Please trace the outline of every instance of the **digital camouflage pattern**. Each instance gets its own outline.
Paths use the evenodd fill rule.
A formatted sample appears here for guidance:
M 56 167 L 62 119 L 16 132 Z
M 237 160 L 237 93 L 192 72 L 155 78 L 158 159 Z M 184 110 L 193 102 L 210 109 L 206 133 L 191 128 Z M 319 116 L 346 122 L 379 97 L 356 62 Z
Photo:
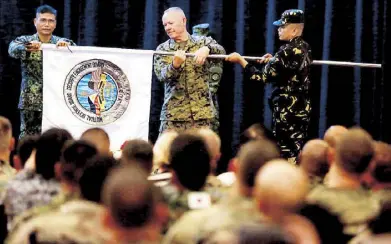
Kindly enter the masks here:
M 63 191 L 61 192 L 55 196 L 49 204 L 35 207 L 28 210 L 15 217 L 13 221 L 12 226 L 9 228 L 13 231 L 17 230 L 20 225 L 22 225 L 31 219 L 40 215 L 58 210 L 61 206 L 68 202 L 72 200 L 78 199 L 80 198 L 80 194 L 75 192 L 64 193 Z
M 155 55 L 154 60 L 154 71 L 158 79 L 164 83 L 164 100 L 161 113 L 160 120 L 165 121 L 190 121 L 196 123 L 200 120 L 208 120 L 216 118 L 216 108 L 212 98 L 212 93 L 210 89 L 209 76 L 209 64 L 197 65 L 192 58 L 187 58 L 180 68 L 176 69 L 172 66 L 173 56 L 163 55 Z M 188 40 L 183 43 L 177 43 L 171 38 L 157 47 L 157 51 L 163 51 L 174 52 L 178 50 L 183 50 L 188 53 L 193 53 L 202 47 L 207 46 L 210 50 L 210 54 L 225 54 L 224 48 L 211 38 L 202 36 L 189 36 Z
M 11 233 L 5 242 L 11 244 L 36 243 L 97 243 L 110 243 L 112 237 L 109 231 L 102 226 L 102 214 L 104 210 L 103 206 L 99 205 L 95 203 L 81 200 L 74 200 L 61 205 L 56 211 L 52 211 L 35 217 L 20 226 L 16 231 Z M 36 242 L 32 242 L 30 238 L 34 238 Z
M 219 106 L 217 93 L 219 88 L 223 70 L 223 61 L 220 59 L 209 59 L 206 65 L 209 66 L 209 86 L 211 93 L 213 102 L 215 106 L 215 117 L 211 121 L 211 128 L 216 132 L 218 132 L 220 127 L 219 118 Z M 208 23 L 198 24 L 200 25 L 193 26 L 193 36 L 210 36 L 210 29 Z
M 0 161 L 0 197 L 4 194 L 4 190 L 9 180 L 10 180 L 15 176 L 16 172 L 16 170 L 9 164 L 11 163 L 1 160 Z
M 33 134 L 41 132 L 41 127 L 43 100 L 43 90 L 42 51 L 31 52 L 27 52 L 25 48 L 26 43 L 34 41 L 40 41 L 37 33 L 33 35 L 26 35 L 18 37 L 10 43 L 8 51 L 10 56 L 21 61 L 21 68 L 22 78 L 20 95 L 18 107 L 19 109 L 24 110 L 25 115 L 21 115 L 21 133 L 23 136 L 31 133 Z M 53 35 L 48 43 L 55 44 L 60 41 L 68 42 L 72 45 L 75 45 L 74 41 Z M 39 111 L 39 113 L 33 114 L 26 111 Z M 36 115 L 38 117 L 31 117 Z
M 159 130 L 160 134 L 166 130 L 173 129 L 178 132 L 183 132 L 189 129 L 196 128 L 208 127 L 212 128 L 212 119 L 201 119 L 203 120 L 191 121 L 172 121 L 162 120 L 160 126 Z
M 8 182 L 1 200 L 5 210 L 8 220 L 8 227 L 10 228 L 13 224 L 13 219 L 20 214 L 27 210 L 37 206 L 41 206 L 49 204 L 52 200 L 60 191 L 60 185 L 57 181 L 53 179 L 49 180 L 44 179 L 41 175 L 37 174 L 32 170 L 24 169 L 15 176 L 12 180 Z
M 245 73 L 248 79 L 272 84 L 274 91 L 269 99 L 269 103 L 273 112 L 273 132 L 278 141 L 283 158 L 296 158 L 305 141 L 310 118 L 311 105 L 309 93 L 310 83 L 309 73 L 312 59 L 310 46 L 300 37 L 296 37 L 288 43 L 282 46 L 279 50 L 261 70 L 249 63 L 245 68 Z

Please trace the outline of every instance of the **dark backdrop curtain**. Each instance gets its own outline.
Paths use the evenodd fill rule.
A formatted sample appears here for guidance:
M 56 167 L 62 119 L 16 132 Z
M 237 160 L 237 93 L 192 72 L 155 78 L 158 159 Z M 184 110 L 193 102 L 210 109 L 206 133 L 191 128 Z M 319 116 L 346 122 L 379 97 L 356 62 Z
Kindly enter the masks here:
M 114 0 L 110 1 L 86 0 L 56 0 L 48 1 L 28 0 L 0 1 L 0 114 L 10 118 L 14 125 L 15 136 L 19 133 L 19 118 L 17 107 L 20 85 L 20 72 L 18 62 L 8 57 L 7 50 L 9 42 L 17 36 L 24 34 L 32 34 L 35 30 L 32 23 L 35 9 L 40 4 L 50 4 L 58 10 L 58 22 L 55 34 L 73 39 L 79 45 L 86 45 L 142 49 L 155 49 L 157 45 L 167 39 L 162 26 L 161 17 L 164 10 L 169 7 L 176 6 L 182 7 L 188 19 L 188 29 L 199 23 L 210 23 L 213 36 L 225 47 L 227 52 L 237 51 L 247 55 L 262 55 L 266 52 L 274 53 L 281 44 L 276 37 L 276 30 L 271 24 L 284 10 L 290 8 L 300 8 L 306 11 L 306 25 L 304 37 L 312 45 L 314 59 L 383 63 L 384 69 L 366 69 L 330 66 L 313 66 L 312 75 L 312 90 L 313 110 L 310 131 L 310 138 L 321 137 L 329 125 L 340 124 L 347 126 L 359 125 L 370 131 L 376 139 L 391 141 L 390 120 L 390 55 L 391 25 L 389 13 L 391 8 L 387 0 L 345 0 L 341 1 L 329 0 L 160 0 Z M 236 151 L 240 134 L 244 129 L 253 123 L 260 122 L 270 128 L 271 122 L 271 114 L 266 101 L 270 89 L 267 85 L 264 90 L 261 85 L 243 81 L 242 70 L 238 65 L 226 64 L 219 92 L 221 127 L 220 133 L 223 143 L 223 157 L 221 169 L 223 169 L 227 161 Z M 161 85 L 153 78 L 150 126 L 150 141 L 156 140 L 163 92 Z

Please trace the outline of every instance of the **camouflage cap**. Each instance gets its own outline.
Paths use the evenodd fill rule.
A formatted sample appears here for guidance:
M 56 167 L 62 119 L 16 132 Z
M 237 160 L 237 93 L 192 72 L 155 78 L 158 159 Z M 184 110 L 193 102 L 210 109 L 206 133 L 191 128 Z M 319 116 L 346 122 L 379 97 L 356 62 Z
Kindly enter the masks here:
M 281 14 L 281 19 L 278 20 L 273 22 L 273 25 L 277 26 L 281 26 L 290 23 L 304 23 L 304 13 L 302 10 L 296 9 L 291 9 L 283 12 L 282 16 Z
M 202 23 L 204 24 L 200 24 L 193 26 L 192 31 L 193 29 L 193 35 L 204 36 L 210 35 L 209 34 L 209 30 L 210 32 L 209 25 L 208 23 Z

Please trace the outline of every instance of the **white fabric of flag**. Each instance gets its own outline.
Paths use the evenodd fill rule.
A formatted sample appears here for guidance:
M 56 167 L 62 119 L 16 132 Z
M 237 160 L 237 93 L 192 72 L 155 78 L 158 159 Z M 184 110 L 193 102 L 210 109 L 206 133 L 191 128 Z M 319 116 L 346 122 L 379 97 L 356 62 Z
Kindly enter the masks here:
M 141 139 L 148 140 L 149 121 L 153 56 L 153 51 L 147 50 L 137 50 L 113 48 L 87 47 L 78 46 L 62 47 L 56 47 L 51 44 L 43 44 L 42 48 L 43 52 L 43 109 L 42 132 L 54 127 L 67 129 L 77 140 L 84 131 L 90 128 L 99 127 L 106 131 L 110 138 L 112 151 L 119 150 L 124 141 L 131 139 Z

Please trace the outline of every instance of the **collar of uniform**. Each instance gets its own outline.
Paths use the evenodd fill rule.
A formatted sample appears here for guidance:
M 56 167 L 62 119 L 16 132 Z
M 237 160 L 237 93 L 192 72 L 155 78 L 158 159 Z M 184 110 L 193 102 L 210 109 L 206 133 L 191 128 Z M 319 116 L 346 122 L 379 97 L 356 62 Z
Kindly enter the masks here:
M 53 44 L 57 43 L 55 41 L 54 35 L 51 35 L 51 37 L 48 43 Z M 40 38 L 39 37 L 38 33 L 35 33 L 33 36 L 34 40 L 37 40 L 41 42 Z
M 291 44 L 293 42 L 297 42 L 301 40 L 303 38 L 301 36 L 297 36 L 290 40 Z
M 188 34 L 188 38 L 186 42 L 186 47 L 189 48 L 194 46 L 196 41 L 194 37 L 192 35 Z M 169 45 L 170 49 L 178 50 L 180 46 L 180 44 L 176 42 L 172 39 L 169 40 Z

